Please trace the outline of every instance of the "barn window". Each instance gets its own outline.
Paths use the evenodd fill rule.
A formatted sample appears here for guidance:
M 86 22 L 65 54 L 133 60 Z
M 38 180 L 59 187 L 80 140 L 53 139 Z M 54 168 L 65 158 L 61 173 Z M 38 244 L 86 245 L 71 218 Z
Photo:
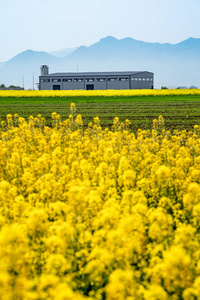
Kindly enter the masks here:
M 66 79 L 67 78 L 63 79 L 63 82 L 72 82 L 72 78 L 68 78 Z
M 115 82 L 113 81 L 117 81 L 117 78 L 108 78 L 108 81 Z
M 120 80 L 118 81 L 128 81 L 130 79 L 127 77 L 123 77 L 118 79 Z
M 85 81 L 90 82 L 92 82 L 96 80 L 93 78 L 86 78 Z
M 83 80 L 83 78 L 75 78 L 74 81 L 77 82 L 82 82 Z
M 105 82 L 106 80 L 106 78 L 97 78 L 96 80 L 100 82 Z

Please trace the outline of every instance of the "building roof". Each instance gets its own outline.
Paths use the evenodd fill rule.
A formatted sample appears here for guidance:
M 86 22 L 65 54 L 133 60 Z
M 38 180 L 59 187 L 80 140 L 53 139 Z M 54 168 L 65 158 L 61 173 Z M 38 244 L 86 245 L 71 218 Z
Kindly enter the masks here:
M 152 72 L 144 71 L 122 71 L 118 72 L 72 72 L 54 73 L 46 75 L 42 75 L 45 76 L 56 76 L 61 77 L 65 76 L 67 77 L 72 76 L 72 77 L 76 76 L 80 77 L 83 76 L 123 76 L 134 75 L 142 73 L 148 73 L 153 74 Z

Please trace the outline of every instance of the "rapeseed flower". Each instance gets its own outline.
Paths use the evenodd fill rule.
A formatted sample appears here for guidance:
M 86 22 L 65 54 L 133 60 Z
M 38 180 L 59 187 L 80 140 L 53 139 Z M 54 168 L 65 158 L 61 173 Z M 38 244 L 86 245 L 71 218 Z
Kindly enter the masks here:
M 8 115 L 0 130 L 0 299 L 46 299 L 65 300 L 103 299 L 114 300 L 137 299 L 200 299 L 200 153 L 199 126 L 195 126 L 193 132 L 181 131 L 167 132 L 164 128 L 164 120 L 162 116 L 155 120 L 149 130 L 138 130 L 137 135 L 129 131 L 130 121 L 121 122 L 115 117 L 112 130 L 102 129 L 99 116 L 83 130 L 81 115 L 76 115 L 76 105 L 71 103 L 69 118 L 63 121 L 58 113 L 52 113 L 52 127 L 47 127 L 41 114 L 35 118 L 30 116 L 28 121 L 16 115 Z M 106 95 L 113 95 L 114 91 L 105 91 Z M 84 93 L 76 91 L 74 95 Z M 58 95 L 53 90 L 51 95 Z M 50 94 L 43 92 L 43 97 Z M 33 94 L 26 92 L 24 96 Z

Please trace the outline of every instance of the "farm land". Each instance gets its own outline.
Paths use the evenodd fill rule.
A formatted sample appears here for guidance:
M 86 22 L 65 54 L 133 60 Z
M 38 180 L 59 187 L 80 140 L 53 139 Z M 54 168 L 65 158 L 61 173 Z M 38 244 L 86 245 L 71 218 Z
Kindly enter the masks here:
M 89 122 L 93 121 L 94 117 L 98 116 L 100 118 L 101 126 L 111 128 L 114 118 L 119 116 L 119 121 L 123 122 L 128 118 L 131 122 L 131 131 L 136 132 L 138 128 L 146 130 L 152 128 L 152 120 L 156 118 L 160 115 L 164 116 L 165 124 L 165 129 L 192 130 L 195 124 L 200 124 L 200 95 L 176 95 L 162 96 L 117 96 L 101 97 L 97 96 L 83 97 L 79 96 L 75 97 L 8 97 L 0 97 L 0 119 L 5 121 L 7 113 L 13 115 L 16 113 L 21 117 L 27 119 L 31 115 L 35 117 L 40 114 L 46 119 L 46 125 L 51 125 L 51 114 L 55 112 L 60 115 L 62 120 L 68 119 L 70 103 L 76 103 L 77 113 L 82 115 L 84 127 L 85 129 Z
M 118 93 L 104 96 L 89 94 L 73 96 L 51 96 L 47 93 L 45 97 L 27 93 L 2 97 L 0 92 L 0 114 L 1 118 L 0 139 L 0 299 L 73 300 L 150 300 L 167 299 L 181 300 L 200 299 L 200 124 L 200 91 L 175 94 L 161 95 L 156 90 L 154 95 L 123 95 Z M 48 126 L 44 126 L 42 118 L 38 114 L 44 117 Z M 126 119 L 131 121 L 131 130 L 127 130 L 129 123 Z M 118 117 L 127 127 L 120 125 Z M 61 123 L 59 114 L 65 121 Z

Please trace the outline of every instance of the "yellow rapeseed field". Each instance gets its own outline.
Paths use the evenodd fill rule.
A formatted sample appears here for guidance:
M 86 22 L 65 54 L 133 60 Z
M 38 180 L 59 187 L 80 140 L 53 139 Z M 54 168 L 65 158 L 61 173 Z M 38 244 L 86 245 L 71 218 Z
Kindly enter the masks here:
M 51 90 L 45 91 L 31 90 L 0 90 L 0 97 L 92 97 L 96 96 L 103 97 L 111 97 L 115 96 L 119 97 L 136 96 L 170 96 L 179 95 L 200 95 L 200 89 L 174 89 L 148 90 L 150 89 L 146 90 L 142 89 L 144 90 L 96 90 L 92 91 L 80 90 L 65 90 L 57 91 Z
M 159 299 L 200 299 L 200 128 L 197 124 L 192 131 L 165 131 L 162 116 L 154 120 L 152 128 L 146 131 L 138 130 L 137 137 L 129 131 L 130 121 L 120 122 L 118 118 L 114 118 L 112 130 L 102 129 L 98 116 L 83 132 L 81 115 L 76 115 L 76 107 L 72 102 L 70 115 L 67 120 L 62 121 L 57 113 L 52 113 L 52 127 L 44 126 L 44 120 L 39 114 L 37 118 L 30 116 L 28 121 L 16 115 L 7 115 L 7 122 L 1 121 L 0 138 L 0 300 L 32 299 L 43 300 L 49 299 L 62 300 L 106 299 L 110 300 Z

